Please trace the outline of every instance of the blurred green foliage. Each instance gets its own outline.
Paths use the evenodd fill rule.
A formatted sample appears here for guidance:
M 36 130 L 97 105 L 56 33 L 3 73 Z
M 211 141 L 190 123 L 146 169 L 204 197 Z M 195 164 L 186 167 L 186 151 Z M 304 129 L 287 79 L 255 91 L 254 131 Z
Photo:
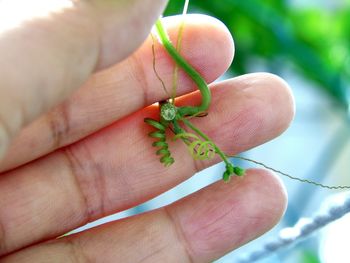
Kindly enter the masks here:
M 278 74 L 281 68 L 292 67 L 297 69 L 305 78 L 310 79 L 316 83 L 318 87 L 322 88 L 342 105 L 347 106 L 349 98 L 350 70 L 350 58 L 349 54 L 350 42 L 350 5 L 348 0 L 328 1 L 332 4 L 336 2 L 338 6 L 331 9 L 320 5 L 311 7 L 290 4 L 294 1 L 276 0 L 248 0 L 244 1 L 238 0 L 191 0 L 190 4 L 189 13 L 203 13 L 216 17 L 227 25 L 235 40 L 236 49 L 234 62 L 230 68 L 233 74 L 243 74 L 249 72 L 252 64 L 262 62 L 269 71 Z M 164 15 L 181 14 L 184 1 L 171 0 Z
M 305 250 L 303 251 L 302 252 L 302 253 L 300 261 L 302 263 L 321 263 L 320 259 L 319 259 L 317 254 L 311 251 Z

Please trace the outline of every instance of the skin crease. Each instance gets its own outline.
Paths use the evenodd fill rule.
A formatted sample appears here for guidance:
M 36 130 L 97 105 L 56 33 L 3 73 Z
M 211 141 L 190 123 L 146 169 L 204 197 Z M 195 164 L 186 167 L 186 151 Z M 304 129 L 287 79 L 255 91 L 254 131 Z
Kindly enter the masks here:
M 183 144 L 171 142 L 170 147 L 175 159 L 175 165 L 165 169 L 156 157 L 147 133 L 152 129 L 142 122 L 144 117 L 155 117 L 158 113 L 156 108 L 147 106 L 164 98 L 164 93 L 152 70 L 151 40 L 147 39 L 130 57 L 115 65 L 131 50 L 114 49 L 119 22 L 115 22 L 108 4 L 121 13 L 130 8 L 131 14 L 145 2 L 135 1 L 122 8 L 112 1 L 96 2 L 98 6 L 84 7 L 76 12 L 97 12 L 96 19 L 101 16 L 106 23 L 99 35 L 105 48 L 88 71 L 85 65 L 77 71 L 82 62 L 62 52 L 60 58 L 64 65 L 68 65 L 66 74 L 73 79 L 67 92 L 57 92 L 62 82 L 58 76 L 52 78 L 52 92 L 45 93 L 51 106 L 60 101 L 85 80 L 83 86 L 63 102 L 27 126 L 14 140 L 1 166 L 4 172 L 0 176 L 0 262 L 209 262 L 259 236 L 276 224 L 285 210 L 286 194 L 279 180 L 268 171 L 253 169 L 243 178 L 233 178 L 230 183 L 218 182 L 166 207 L 140 215 L 114 222 L 64 238 L 55 238 L 90 221 L 137 205 L 168 190 L 218 160 L 207 162 L 193 162 Z M 211 137 L 226 153 L 235 154 L 263 143 L 277 136 L 287 128 L 294 115 L 293 99 L 286 83 L 278 77 L 269 74 L 257 73 L 211 84 L 213 100 L 207 117 L 194 120 L 195 124 Z M 216 20 L 198 16 L 188 17 L 183 37 L 182 54 L 210 83 L 225 72 L 233 57 L 233 41 L 226 28 Z M 182 71 L 179 80 L 180 105 L 197 104 L 200 98 L 199 93 L 189 93 L 196 88 Z M 158 71 L 169 87 L 174 63 L 157 42 L 156 57 Z M 88 49 L 96 44 L 94 37 L 80 38 L 71 33 L 60 35 L 71 51 L 82 40 L 86 46 L 86 56 L 97 58 L 97 52 Z M 17 69 L 6 77 L 0 89 L 2 101 L 9 90 L 10 76 L 22 74 L 19 79 L 26 80 L 28 92 L 37 92 L 32 75 Z M 31 96 L 31 99 L 22 98 L 19 84 L 17 100 L 25 111 L 41 101 L 43 96 Z M 144 12 L 155 20 L 164 2 L 146 2 Z M 21 48 L 18 43 L 6 51 L 35 62 L 37 53 L 14 52 Z M 172 18 L 164 22 L 171 37 L 175 38 L 180 19 Z M 51 107 L 46 105 L 28 113 L 27 123 Z M 18 109 L 14 105 L 1 108 L 1 121 L 9 120 L 9 111 Z M 77 24 L 84 24 L 72 9 L 62 13 L 68 21 L 74 17 Z M 39 20 L 45 28 L 55 27 L 57 16 L 47 20 Z M 0 53 L 4 54 L 7 35 L 0 35 Z M 11 135 L 24 123 L 8 125 Z M 48 66 L 44 72 L 33 76 L 56 74 Z M 97 72 L 85 81 L 91 72 L 112 64 L 110 68 Z M 42 45 L 50 51 L 55 43 L 50 42 Z M 32 27 L 23 24 L 22 32 L 30 32 Z M 129 41 L 126 36 L 121 32 L 121 41 Z M 4 71 L 4 64 L 0 64 L 0 76 Z M 205 26 L 200 26 L 204 20 L 208 21 Z M 144 33 L 149 30 L 144 24 Z

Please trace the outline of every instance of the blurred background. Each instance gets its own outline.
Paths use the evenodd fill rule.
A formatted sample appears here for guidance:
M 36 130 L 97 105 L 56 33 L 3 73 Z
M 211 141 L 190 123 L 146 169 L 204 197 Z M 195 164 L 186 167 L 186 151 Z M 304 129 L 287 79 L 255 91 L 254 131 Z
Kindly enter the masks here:
M 236 0 L 190 0 L 189 13 L 203 13 L 216 17 L 226 24 L 234 37 L 236 50 L 234 61 L 226 77 L 261 71 L 271 72 L 284 78 L 291 86 L 296 99 L 296 117 L 290 129 L 277 139 L 243 154 L 243 156 L 263 162 L 270 166 L 295 176 L 333 185 L 350 184 L 349 172 L 350 162 L 350 55 L 350 0 L 344 0 L 248 0 L 244 1 Z M 268 256 L 257 262 L 286 263 L 350 263 L 350 257 L 350 216 L 346 216 L 333 223 L 317 233 L 295 245 Z M 267 234 L 218 260 L 217 263 L 238 262 L 240 258 L 260 249 L 264 243 L 275 239 L 281 229 L 295 225 L 299 219 L 311 217 L 320 209 L 325 209 L 330 199 L 336 199 L 339 195 L 339 191 L 332 191 L 282 178 L 288 191 L 289 203 L 285 216 L 279 224 Z M 193 177 L 179 186 L 148 202 L 137 207 L 99 221 L 101 223 L 138 213 L 165 205 L 191 193 L 208 184 L 220 179 L 223 170 L 220 164 Z M 165 15 L 182 14 L 183 1 L 171 0 L 167 9 Z M 242 167 L 252 166 L 248 163 L 241 162 Z

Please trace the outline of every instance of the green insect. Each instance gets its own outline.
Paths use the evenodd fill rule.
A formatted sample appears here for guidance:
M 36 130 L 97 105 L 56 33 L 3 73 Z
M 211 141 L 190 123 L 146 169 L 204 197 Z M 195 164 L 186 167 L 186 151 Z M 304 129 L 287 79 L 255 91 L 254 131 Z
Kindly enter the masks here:
M 156 130 L 148 134 L 156 140 L 152 145 L 157 148 L 156 154 L 160 156 L 160 162 L 167 167 L 173 164 L 175 161 L 171 154 L 168 143 L 166 132 L 169 128 L 174 133 L 173 140 L 181 139 L 187 146 L 192 157 L 196 160 L 207 160 L 212 159 L 215 155 L 219 155 L 225 164 L 225 170 L 223 174 L 223 180 L 227 182 L 233 175 L 242 176 L 245 174 L 245 170 L 232 164 L 228 158 L 232 158 L 244 160 L 258 165 L 294 180 L 304 183 L 312 184 L 319 187 L 336 190 L 341 189 L 350 189 L 350 186 L 331 186 L 308 180 L 295 177 L 266 165 L 260 162 L 240 156 L 230 156 L 221 151 L 215 143 L 205 134 L 190 122 L 190 119 L 194 117 L 205 116 L 211 101 L 211 94 L 207 84 L 200 74 L 183 58 L 179 52 L 181 41 L 181 36 L 183 24 L 180 26 L 177 47 L 175 48 L 169 39 L 160 19 L 158 19 L 155 25 L 157 33 L 161 42 L 168 53 L 176 63 L 174 74 L 174 80 L 177 78 L 177 67 L 181 67 L 196 84 L 202 96 L 201 104 L 197 106 L 187 106 L 177 107 L 174 101 L 176 85 L 175 80 L 173 87 L 173 98 L 159 103 L 159 120 L 147 118 L 144 121 Z M 166 91 L 164 83 L 158 74 L 155 68 L 155 59 L 153 62 L 154 71 Z M 183 15 L 187 14 L 186 13 L 189 0 L 186 0 Z M 154 46 L 152 50 L 154 53 Z
M 179 67 L 181 67 L 196 84 L 202 96 L 202 100 L 200 106 L 187 106 L 177 107 L 173 102 L 169 100 L 159 103 L 160 110 L 160 116 L 159 121 L 154 119 L 146 118 L 145 122 L 157 130 L 150 133 L 149 136 L 156 139 L 152 146 L 159 148 L 156 154 L 161 156 L 159 161 L 167 167 L 174 163 L 174 159 L 171 155 L 167 141 L 166 130 L 170 127 L 175 135 L 174 139 L 181 139 L 188 147 L 193 158 L 199 160 L 204 160 L 213 158 L 216 153 L 222 158 L 226 165 L 226 169 L 223 175 L 223 180 L 228 182 L 232 175 L 240 176 L 244 175 L 244 169 L 235 166 L 229 161 L 227 156 L 221 151 L 213 141 L 190 122 L 188 119 L 202 114 L 206 112 L 211 102 L 211 94 L 207 84 L 200 74 L 184 59 L 170 41 L 160 19 L 155 24 L 158 35 L 164 47 Z M 190 129 L 193 133 L 188 132 L 182 128 L 181 124 Z

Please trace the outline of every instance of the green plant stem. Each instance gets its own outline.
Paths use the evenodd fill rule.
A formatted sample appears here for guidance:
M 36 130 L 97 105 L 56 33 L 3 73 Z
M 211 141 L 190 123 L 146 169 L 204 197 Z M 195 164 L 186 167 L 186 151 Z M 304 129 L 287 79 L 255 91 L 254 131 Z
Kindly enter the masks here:
M 162 24 L 160 19 L 158 19 L 155 25 L 156 26 L 157 32 L 163 45 L 169 54 L 174 60 L 189 76 L 197 85 L 202 97 L 202 103 L 198 106 L 190 106 L 180 107 L 178 110 L 180 117 L 194 115 L 200 112 L 205 112 L 208 108 L 210 104 L 211 100 L 211 94 L 207 84 L 205 81 L 197 71 L 179 54 L 175 47 L 171 43 L 167 34 Z
M 184 124 L 194 131 L 195 132 L 200 136 L 207 141 L 211 142 L 213 144 L 215 151 L 222 159 L 225 163 L 227 165 L 232 165 L 228 159 L 227 158 L 226 154 L 222 152 L 212 140 L 189 121 L 187 119 L 183 119 Z

